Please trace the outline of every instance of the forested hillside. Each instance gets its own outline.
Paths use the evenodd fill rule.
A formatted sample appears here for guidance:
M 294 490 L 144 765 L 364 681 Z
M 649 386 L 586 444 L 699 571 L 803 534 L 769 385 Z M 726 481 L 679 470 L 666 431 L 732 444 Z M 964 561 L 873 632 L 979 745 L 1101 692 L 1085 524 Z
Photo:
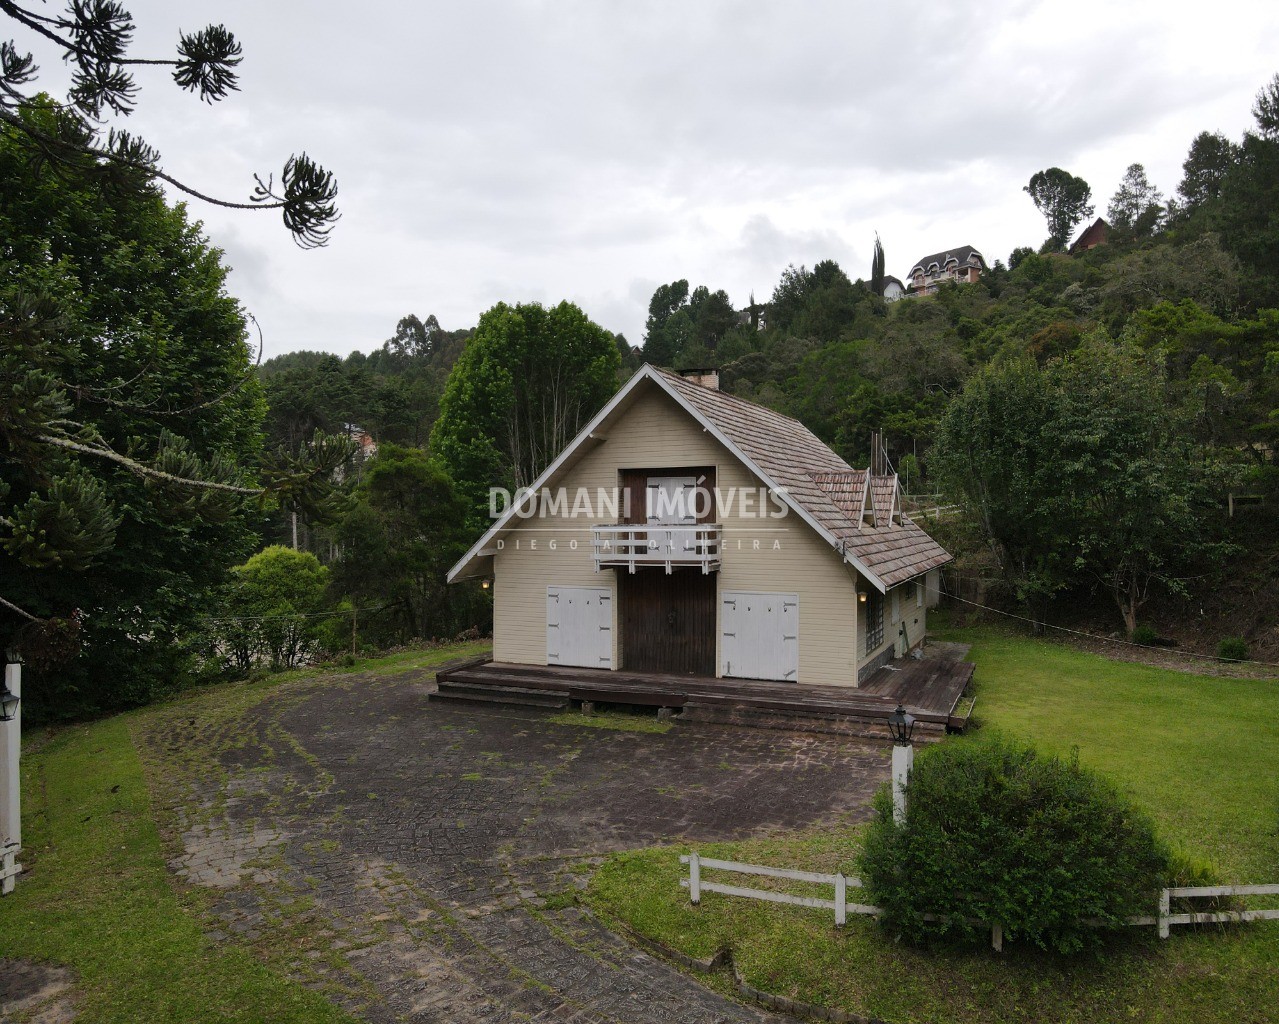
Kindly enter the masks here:
M 800 418 L 852 464 L 867 463 L 871 430 L 882 430 L 892 459 L 919 508 L 949 508 L 930 528 L 960 557 L 948 579 L 960 598 L 1026 616 L 1231 656 L 1278 659 L 1279 331 L 1279 78 L 1257 97 L 1254 129 L 1237 142 L 1205 132 L 1191 142 L 1175 197 L 1165 201 L 1135 163 L 1113 187 L 1103 245 L 1067 247 L 1096 213 L 1090 184 L 1058 167 L 1034 173 L 1024 191 L 1045 216 L 1047 240 L 993 260 L 977 280 L 888 303 L 877 282 L 914 255 L 877 250 L 869 282 L 831 260 L 783 269 L 769 296 L 731 297 L 715 284 L 676 279 L 653 293 L 642 349 L 592 321 L 574 304 L 496 304 L 471 328 L 445 330 L 433 316 L 405 315 L 373 354 L 289 353 L 253 369 L 244 314 L 225 290 L 221 253 L 151 185 L 119 188 L 91 152 L 61 170 L 31 159 L 20 129 L 0 126 L 5 286 L 0 290 L 4 415 L 0 419 L 0 640 L 26 658 L 36 687 L 31 716 L 88 714 L 143 702 L 192 680 L 490 627 L 491 595 L 475 583 L 447 587 L 443 575 L 488 520 L 488 490 L 530 483 L 643 360 L 676 368 L 718 366 L 724 389 Z M 40 100 L 23 113 L 37 127 L 55 116 Z
M 653 293 L 641 355 L 617 338 L 619 380 L 643 361 L 678 367 L 718 366 L 723 389 L 798 417 L 854 465 L 868 461 L 871 430 L 881 430 L 909 493 L 928 496 L 921 504 L 960 504 L 963 513 L 935 526 L 961 556 L 955 575 L 969 597 L 1014 608 L 1036 621 L 1064 620 L 1153 639 L 1163 630 L 1202 650 L 1213 650 L 1222 637 L 1243 637 L 1255 655 L 1279 650 L 1270 591 L 1276 555 L 1270 533 L 1279 485 L 1274 452 L 1279 435 L 1279 233 L 1269 214 L 1279 203 L 1279 133 L 1274 83 L 1256 101 L 1256 129 L 1237 143 L 1207 132 L 1192 141 L 1176 195 L 1165 201 L 1138 163 L 1129 167 L 1104 210 L 1109 230 L 1102 245 L 1070 252 L 1066 245 L 1096 213 L 1090 184 L 1056 167 L 1034 174 L 1025 191 L 1046 216 L 1047 240 L 997 261 L 974 284 L 944 285 L 937 294 L 886 302 L 875 289 L 831 260 L 785 268 L 767 301 L 735 304 L 723 289 L 676 279 Z M 295 353 L 264 366 L 272 444 L 297 444 L 312 429 L 354 422 L 383 439 L 425 446 L 446 377 L 464 338 L 409 317 L 388 344 L 368 358 Z M 486 486 L 524 481 L 553 454 L 543 450 L 527 465 L 503 458 L 500 426 L 490 421 L 480 462 L 443 458 L 479 524 Z M 494 365 L 460 368 L 450 386 L 470 393 L 515 356 L 509 349 Z M 534 372 L 556 351 L 553 345 L 523 369 L 526 394 L 543 394 L 552 385 Z

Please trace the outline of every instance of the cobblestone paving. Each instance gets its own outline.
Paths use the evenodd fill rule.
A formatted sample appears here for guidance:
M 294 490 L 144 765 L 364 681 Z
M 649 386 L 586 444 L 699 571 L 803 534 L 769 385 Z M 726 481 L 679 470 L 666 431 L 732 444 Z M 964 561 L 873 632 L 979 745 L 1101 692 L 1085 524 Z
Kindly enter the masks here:
M 220 933 L 246 942 L 369 1021 L 727 1022 L 775 1019 L 707 989 L 614 936 L 563 896 L 592 856 L 666 841 L 723 839 L 862 817 L 889 767 L 884 750 L 833 737 L 679 724 L 664 735 L 556 725 L 540 712 L 429 704 L 429 674 L 394 677 L 352 676 L 289 685 L 242 712 L 201 717 L 183 711 L 161 719 L 142 739 L 162 816 L 170 825 L 175 873 L 211 891 Z
M 73 973 L 65 968 L 30 961 L 0 958 L 0 1021 L 12 1021 L 24 1024 L 69 1024 L 76 1016 Z

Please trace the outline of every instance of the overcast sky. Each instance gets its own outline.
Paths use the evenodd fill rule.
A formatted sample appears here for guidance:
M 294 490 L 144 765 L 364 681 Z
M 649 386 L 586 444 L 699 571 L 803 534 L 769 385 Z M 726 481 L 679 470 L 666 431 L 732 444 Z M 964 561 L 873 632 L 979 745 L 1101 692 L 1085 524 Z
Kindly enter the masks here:
M 1089 181 L 1100 214 L 1128 163 L 1141 162 L 1165 194 L 1175 190 L 1189 142 L 1202 129 L 1238 137 L 1249 124 L 1253 96 L 1279 68 L 1279 9 L 1272 3 L 935 3 L 911 6 L 844 2 L 563 2 L 377 3 L 124 0 L 138 24 L 136 56 L 173 56 L 178 31 L 223 21 L 244 45 L 240 92 L 210 108 L 157 72 L 142 73 L 139 109 L 127 125 L 161 150 L 165 169 L 203 190 L 243 200 L 257 171 L 278 170 L 289 153 L 305 150 L 337 174 L 342 217 L 326 250 L 300 252 L 274 214 L 239 213 L 190 204 L 233 268 L 228 286 L 264 327 L 267 356 L 302 348 L 341 352 L 378 348 L 404 314 L 435 314 L 446 329 L 466 327 L 495 302 L 574 300 L 597 322 L 639 344 L 653 288 L 679 278 L 727 290 L 736 305 L 768 297 L 784 266 L 835 258 L 853 279 L 868 276 L 875 232 L 884 242 L 889 273 L 902 277 L 920 255 L 971 243 L 992 262 L 1046 237 L 1045 224 L 1022 188 L 1035 171 L 1057 164 Z M 65 71 L 49 53 L 19 35 L 45 66 L 41 85 L 59 92 Z

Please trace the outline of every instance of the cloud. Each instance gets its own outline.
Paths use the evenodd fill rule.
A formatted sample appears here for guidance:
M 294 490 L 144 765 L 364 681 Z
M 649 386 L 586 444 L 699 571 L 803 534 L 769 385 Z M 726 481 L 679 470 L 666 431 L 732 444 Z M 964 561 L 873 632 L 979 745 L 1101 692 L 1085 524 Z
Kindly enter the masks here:
M 1046 229 L 1021 187 L 1037 169 L 1058 164 L 1089 179 L 1101 209 L 1128 163 L 1140 159 L 1166 193 L 1174 190 L 1188 143 L 1200 129 L 1241 132 L 1254 93 L 1275 71 L 1279 22 L 1262 3 L 1220 2 L 1209 7 L 1015 2 L 979 12 L 959 4 L 911 8 L 807 0 L 788 5 L 544 0 L 445 5 L 391 2 L 354 16 L 331 0 L 289 6 L 222 0 L 216 14 L 245 45 L 240 91 L 212 108 L 173 87 L 164 69 L 143 69 L 141 103 L 130 127 L 161 148 L 169 170 L 210 193 L 243 201 L 254 178 L 304 148 L 338 175 L 343 218 L 327 251 L 305 254 L 292 245 L 275 217 L 191 204 L 235 267 L 230 283 L 263 321 L 273 351 L 305 346 L 342 352 L 378 346 L 405 312 L 435 313 L 447 327 L 468 326 L 492 302 L 573 297 L 605 326 L 639 342 L 652 288 L 679 278 L 727 289 L 737 304 L 769 294 L 784 266 L 835 258 L 853 278 L 865 275 L 876 230 L 898 274 L 919 254 L 972 243 L 993 259 L 1042 240 Z M 211 19 L 207 3 L 132 0 L 140 55 L 167 55 L 178 35 Z M 51 87 L 66 83 L 60 59 L 39 53 Z

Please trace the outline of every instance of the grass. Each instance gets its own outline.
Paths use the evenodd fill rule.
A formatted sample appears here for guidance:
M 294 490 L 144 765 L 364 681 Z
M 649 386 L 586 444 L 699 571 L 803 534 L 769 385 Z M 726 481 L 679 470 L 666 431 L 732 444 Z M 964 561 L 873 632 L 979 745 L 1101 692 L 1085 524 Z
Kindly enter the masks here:
M 269 696 L 281 682 L 316 674 L 305 670 L 271 677 L 263 682 L 226 684 L 190 692 L 165 705 L 63 730 L 47 742 L 32 745 L 23 763 L 24 865 L 15 892 L 0 902 L 0 957 L 25 958 L 68 966 L 76 973 L 77 1024 L 229 1021 L 327 1024 L 354 1020 L 319 995 L 292 981 L 233 941 L 212 941 L 204 932 L 215 924 L 206 915 L 203 891 L 176 883 L 166 867 L 164 843 L 154 819 L 146 777 L 131 735 L 152 716 L 172 712 L 174 705 L 216 707 L 221 711 L 248 706 Z M 365 660 L 350 671 L 386 673 L 433 667 L 451 659 L 483 653 L 484 645 L 470 644 Z
M 1145 928 L 1112 943 L 1102 956 L 1063 960 L 1013 945 L 1001 956 L 985 950 L 912 949 L 896 944 L 868 919 L 858 918 L 839 932 L 825 913 L 709 894 L 695 909 L 679 887 L 681 847 L 618 854 L 598 871 L 585 898 L 599 915 L 699 958 L 728 947 L 745 979 L 760 989 L 895 1022 L 950 1021 L 1100 1022 L 1141 1021 L 1263 1022 L 1272 1020 L 1279 997 L 1279 923 L 1194 932 L 1182 930 L 1163 943 Z M 1212 861 L 1224 880 L 1279 882 L 1279 682 L 1197 676 L 1109 660 L 994 629 L 949 630 L 943 638 L 970 642 L 977 667 L 978 717 L 988 736 L 992 726 L 1060 753 L 1078 746 L 1082 760 L 1112 776 L 1155 816 L 1165 835 L 1192 855 Z M 702 855 L 826 871 L 855 872 L 855 829 L 698 846 Z M 982 742 L 982 730 L 957 742 Z
M 548 721 L 562 725 L 622 731 L 652 733 L 667 733 L 671 728 L 671 723 L 658 721 L 654 716 L 635 713 L 608 711 L 598 711 L 588 716 L 576 711 L 563 711 L 548 717 Z
M 491 653 L 491 640 L 477 640 L 434 647 L 414 648 L 393 653 L 354 657 L 350 663 L 335 661 L 291 670 L 266 677 L 272 683 L 285 682 L 299 678 L 313 678 L 319 675 L 369 672 L 376 675 L 391 675 L 403 672 L 436 668 L 448 661 L 481 657 Z

